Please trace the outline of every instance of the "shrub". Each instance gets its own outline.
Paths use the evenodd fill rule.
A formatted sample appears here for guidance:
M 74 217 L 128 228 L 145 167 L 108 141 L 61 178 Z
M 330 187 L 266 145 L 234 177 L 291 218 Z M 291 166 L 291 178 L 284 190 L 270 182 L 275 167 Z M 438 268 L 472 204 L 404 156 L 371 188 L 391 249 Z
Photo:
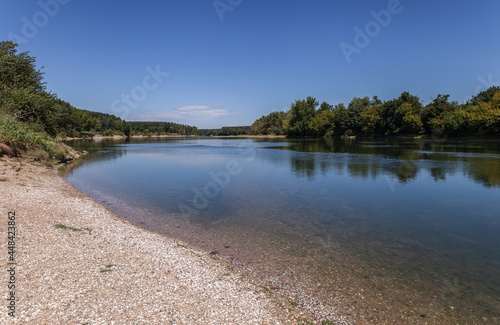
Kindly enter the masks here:
M 40 132 L 36 125 L 30 124 L 16 120 L 11 116 L 4 114 L 0 116 L 0 145 L 1 143 L 0 152 L 12 156 L 24 152 L 29 155 L 40 161 L 46 161 L 52 158 L 63 162 L 67 157 L 72 155 L 69 147 L 62 143 L 52 139 L 45 132 Z

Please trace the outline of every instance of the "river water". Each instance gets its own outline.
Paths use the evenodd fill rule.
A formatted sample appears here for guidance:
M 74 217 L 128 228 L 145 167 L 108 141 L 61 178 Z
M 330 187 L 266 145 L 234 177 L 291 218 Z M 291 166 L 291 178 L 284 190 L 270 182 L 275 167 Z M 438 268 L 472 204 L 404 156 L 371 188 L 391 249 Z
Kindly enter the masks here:
M 162 233 L 203 248 L 252 276 L 283 298 L 286 307 L 322 320 L 335 320 L 338 314 L 352 323 L 423 324 L 499 324 L 500 317 L 500 140 L 477 140 L 359 139 L 349 140 L 218 138 L 198 138 L 190 137 L 91 142 L 74 140 L 70 145 L 90 153 L 64 176 L 68 182 L 107 206 L 119 215 L 144 228 Z

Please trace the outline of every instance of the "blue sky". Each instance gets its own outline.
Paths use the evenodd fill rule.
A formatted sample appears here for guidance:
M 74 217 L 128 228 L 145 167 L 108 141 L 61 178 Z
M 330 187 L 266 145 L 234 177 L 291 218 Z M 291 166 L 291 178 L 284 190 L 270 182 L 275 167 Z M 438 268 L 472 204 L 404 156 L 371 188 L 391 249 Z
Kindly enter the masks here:
M 352 98 L 377 95 L 383 100 L 389 100 L 406 91 L 418 96 L 426 103 L 439 94 L 449 94 L 451 99 L 463 102 L 472 95 L 491 86 L 500 84 L 499 1 L 441 1 L 407 0 L 373 1 L 335 0 L 329 1 L 215 0 L 140 1 L 52 0 L 30 1 L 0 0 L 0 39 L 12 39 L 20 42 L 20 50 L 30 52 L 44 68 L 47 89 L 79 108 L 115 114 L 127 120 L 154 120 L 169 121 L 209 128 L 231 125 L 249 125 L 256 119 L 273 111 L 288 109 L 293 101 L 311 96 L 334 105 L 342 102 L 348 104 Z

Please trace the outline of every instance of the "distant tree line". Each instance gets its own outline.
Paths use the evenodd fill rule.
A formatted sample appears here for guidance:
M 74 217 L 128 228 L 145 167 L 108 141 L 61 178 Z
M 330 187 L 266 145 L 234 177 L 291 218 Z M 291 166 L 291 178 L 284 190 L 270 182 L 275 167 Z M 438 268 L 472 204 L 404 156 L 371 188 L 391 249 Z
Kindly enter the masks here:
M 190 135 L 197 135 L 199 131 L 198 131 L 197 127 L 179 124 L 171 122 L 126 122 L 130 129 L 130 135 L 163 135 L 167 134 Z
M 251 134 L 250 130 L 250 126 L 234 126 L 230 127 L 223 127 L 219 129 L 201 129 L 199 130 L 198 135 L 203 136 L 230 136 L 249 135 Z
M 347 107 L 341 103 L 334 106 L 324 102 L 320 105 L 315 98 L 309 97 L 304 100 L 296 100 L 287 112 L 274 112 L 255 121 L 251 127 L 251 134 L 274 135 L 327 137 L 340 136 L 383 136 L 406 135 L 413 136 L 420 135 L 439 136 L 487 136 L 500 135 L 500 87 L 496 86 L 481 92 L 465 103 L 459 105 L 456 101 L 449 102 L 449 95 L 439 95 L 428 104 L 424 106 L 418 97 L 404 91 L 398 98 L 383 102 L 377 97 L 353 98 Z

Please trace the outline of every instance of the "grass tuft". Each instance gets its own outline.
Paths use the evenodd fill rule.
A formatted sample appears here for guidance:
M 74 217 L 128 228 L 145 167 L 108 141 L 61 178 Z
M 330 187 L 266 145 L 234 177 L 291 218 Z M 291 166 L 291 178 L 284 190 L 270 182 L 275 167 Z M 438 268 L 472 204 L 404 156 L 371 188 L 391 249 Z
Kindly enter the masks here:
M 111 269 L 113 266 L 117 266 L 113 264 L 109 264 L 105 266 L 105 269 L 101 269 L 100 272 L 101 273 L 110 272 L 113 270 Z
M 68 226 L 67 226 L 63 224 L 57 223 L 53 226 L 58 229 L 59 229 L 75 231 L 75 232 L 88 231 L 89 235 L 93 234 L 92 233 L 92 229 L 87 227 L 83 228 L 82 229 Z
M 53 226 L 58 229 L 69 230 L 77 232 L 82 231 L 82 229 L 72 227 L 68 226 L 58 223 Z

